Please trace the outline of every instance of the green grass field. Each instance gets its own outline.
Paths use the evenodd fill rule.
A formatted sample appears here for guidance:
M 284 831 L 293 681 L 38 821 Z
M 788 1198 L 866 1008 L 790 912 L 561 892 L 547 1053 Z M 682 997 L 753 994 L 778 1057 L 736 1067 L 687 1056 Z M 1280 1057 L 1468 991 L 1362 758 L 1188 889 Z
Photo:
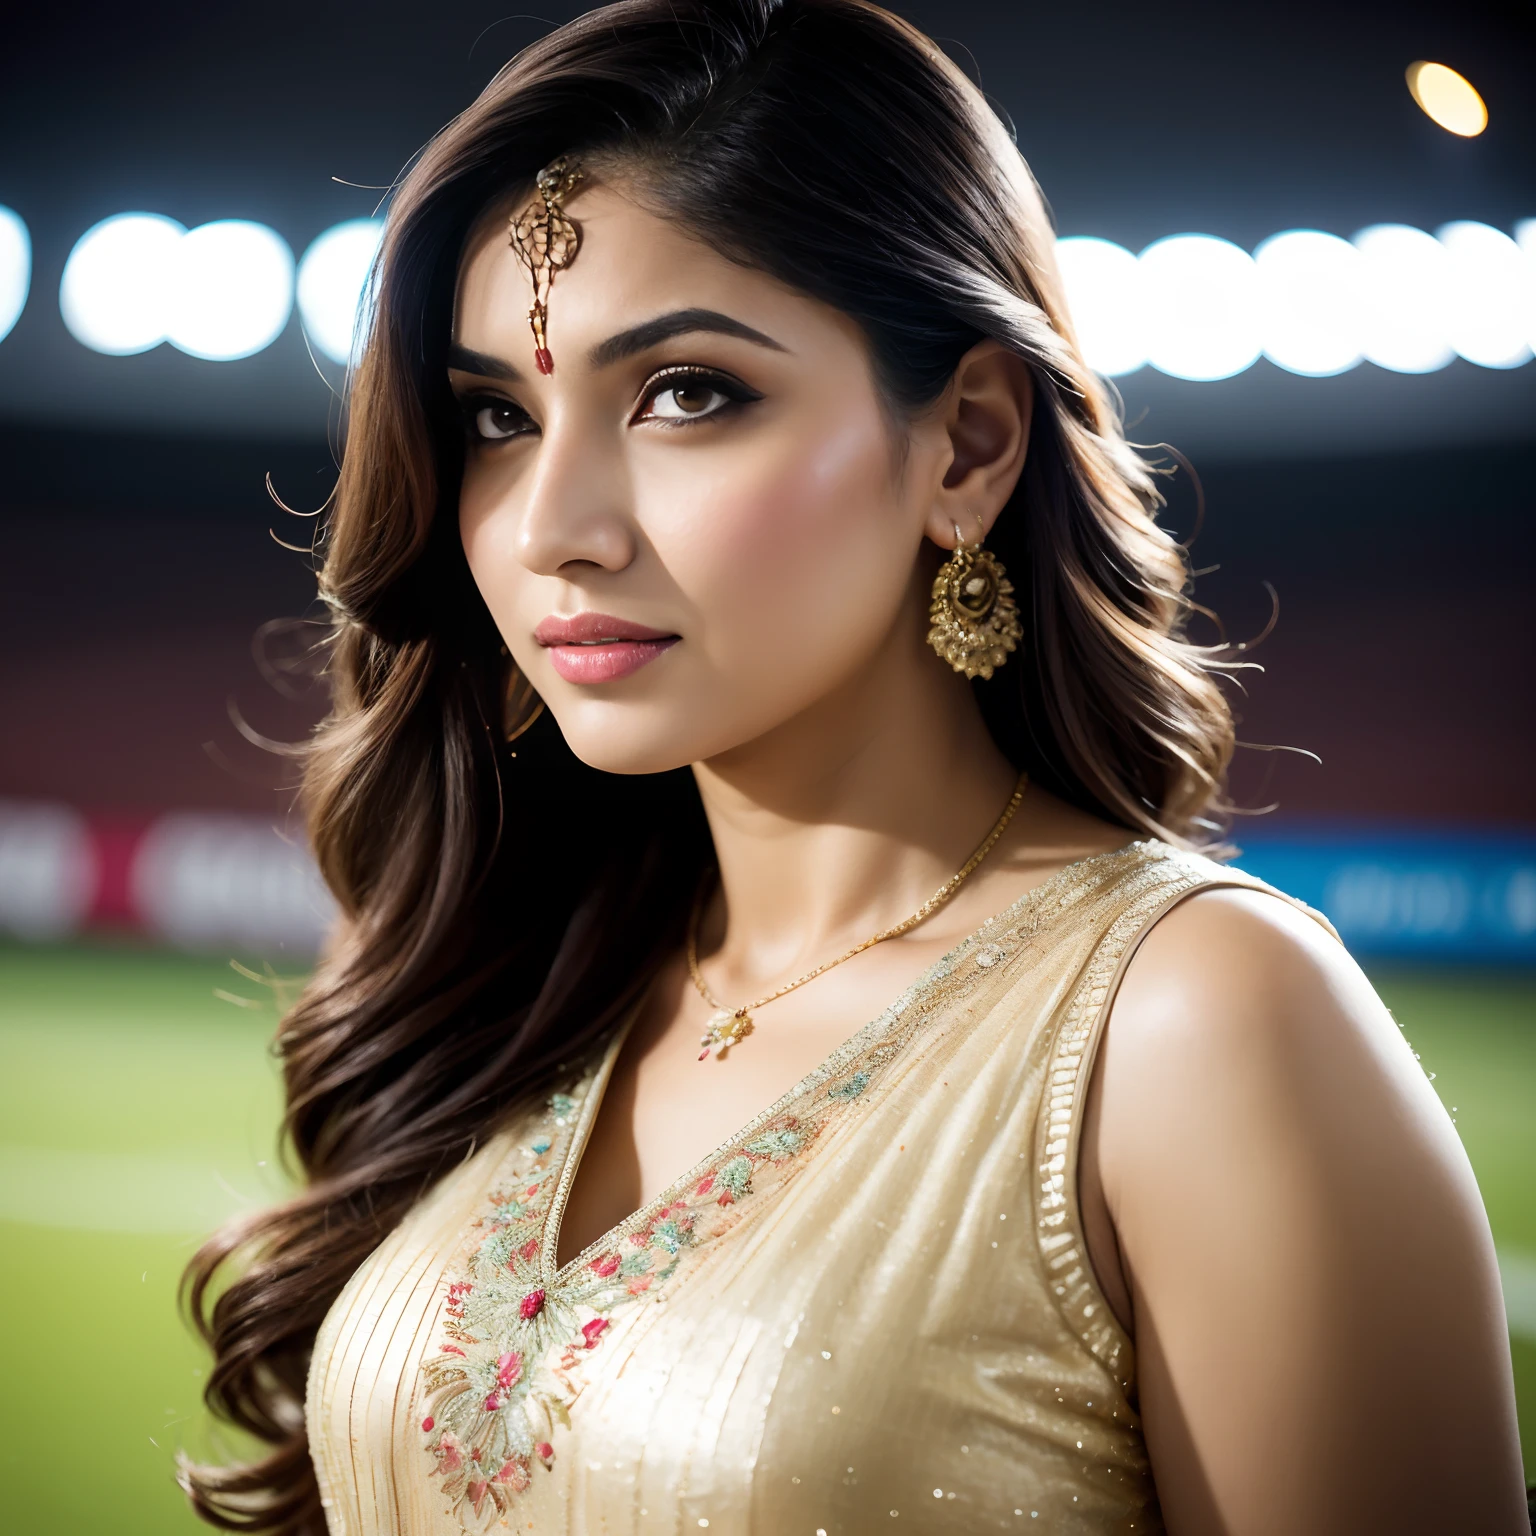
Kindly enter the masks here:
M 172 1476 L 179 1447 L 201 1456 L 216 1445 L 199 1407 L 204 1363 L 174 1311 L 177 1276 L 200 1235 L 231 1211 L 265 1200 L 281 1188 L 272 1145 L 280 1095 L 267 1046 L 276 1017 L 270 992 L 211 961 L 126 950 L 0 947 L 0 1355 L 7 1383 L 0 1409 L 0 1524 L 10 1536 L 160 1536 L 202 1529 L 187 1515 Z M 1536 1032 L 1536 978 L 1382 972 L 1375 980 L 1454 1114 L 1479 1177 L 1505 1267 L 1527 1467 L 1536 1476 Z

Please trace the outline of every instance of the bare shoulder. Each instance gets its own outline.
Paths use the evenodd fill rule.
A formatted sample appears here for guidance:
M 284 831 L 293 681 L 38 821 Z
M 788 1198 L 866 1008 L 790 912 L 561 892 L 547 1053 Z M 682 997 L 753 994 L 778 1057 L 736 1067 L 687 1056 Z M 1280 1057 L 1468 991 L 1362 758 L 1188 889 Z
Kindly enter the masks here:
M 1265 891 L 1240 887 L 1218 887 L 1196 891 L 1169 910 L 1147 933 L 1128 969 L 1121 991 L 1121 1014 L 1143 1011 L 1173 988 L 1185 1005 L 1202 1001 L 1265 1005 L 1266 1012 L 1326 994 L 1342 1004 L 1379 1014 L 1372 990 L 1350 955 L 1324 926 L 1291 902 Z
M 1519 1530 L 1519 1460 L 1507 1350 L 1492 1245 L 1474 1179 L 1454 1128 L 1400 1031 L 1359 968 L 1323 926 L 1279 897 L 1241 888 L 1192 894 L 1157 921 L 1130 962 L 1112 1009 L 1093 1083 L 1084 1149 L 1085 1181 L 1103 1202 L 1134 1325 L 1146 1435 L 1170 1528 L 1185 1533 L 1274 1530 Z M 1267 1470 L 1286 1465 L 1294 1486 L 1277 1494 Z
M 1264 1079 L 1276 1093 L 1294 1093 L 1313 1076 L 1354 1094 L 1363 1089 L 1409 1098 L 1438 1121 L 1445 1118 L 1398 1027 L 1355 961 L 1323 925 L 1291 903 L 1266 892 L 1244 888 L 1217 888 L 1197 892 L 1176 905 L 1146 935 L 1127 969 L 1113 1008 L 1113 1031 L 1121 1054 L 1151 1054 L 1188 1074 L 1191 1093 L 1210 1083 L 1209 1071 L 1246 1060 L 1290 1071 Z
M 1116 1174 L 1156 1165 L 1160 1147 L 1184 1157 L 1327 1158 L 1341 1190 L 1353 1181 L 1363 1197 L 1428 1161 L 1476 1197 L 1459 1139 L 1406 1040 L 1355 961 L 1323 926 L 1289 902 L 1258 890 L 1221 888 L 1198 892 L 1172 908 L 1147 934 L 1129 964 L 1113 1007 L 1104 1049 L 1100 1151 L 1107 1193 L 1113 1201 Z

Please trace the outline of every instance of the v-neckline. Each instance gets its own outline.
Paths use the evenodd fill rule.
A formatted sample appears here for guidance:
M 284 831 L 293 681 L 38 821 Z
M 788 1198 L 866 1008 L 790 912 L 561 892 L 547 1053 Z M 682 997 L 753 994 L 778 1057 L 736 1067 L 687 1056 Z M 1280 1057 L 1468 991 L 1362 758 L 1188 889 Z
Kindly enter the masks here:
M 615 1030 L 582 1095 L 578 1111 L 563 1145 L 559 1177 L 546 1216 L 540 1255 L 540 1282 L 551 1291 L 600 1254 L 615 1248 L 629 1233 L 642 1228 L 692 1184 L 704 1177 L 725 1155 L 822 1084 L 832 1078 L 878 1034 L 886 1030 L 954 969 L 966 952 L 982 943 L 990 932 L 1013 921 L 1088 866 L 1119 858 L 1150 841 L 1138 838 L 1118 848 L 1086 856 L 1063 866 L 981 924 L 923 971 L 889 1006 L 843 1041 L 796 1084 L 620 1222 L 611 1227 L 561 1265 L 556 1262 L 569 1197 L 617 1061 L 641 1008 L 639 1003 Z

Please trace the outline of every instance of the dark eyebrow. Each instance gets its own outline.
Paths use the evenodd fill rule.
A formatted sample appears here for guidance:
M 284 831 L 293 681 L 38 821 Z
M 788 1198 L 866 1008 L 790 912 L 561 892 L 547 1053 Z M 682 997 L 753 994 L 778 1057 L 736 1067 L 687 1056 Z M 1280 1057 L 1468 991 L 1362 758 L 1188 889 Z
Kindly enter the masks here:
M 504 359 L 478 352 L 457 342 L 452 342 L 448 349 L 447 367 L 486 377 L 516 382 L 521 376 L 517 369 Z
M 595 368 L 605 367 L 627 358 L 669 339 L 686 334 L 703 332 L 731 336 L 780 352 L 788 350 L 770 337 L 724 314 L 709 309 L 691 308 L 665 314 L 621 332 L 594 346 L 588 354 L 590 364 Z

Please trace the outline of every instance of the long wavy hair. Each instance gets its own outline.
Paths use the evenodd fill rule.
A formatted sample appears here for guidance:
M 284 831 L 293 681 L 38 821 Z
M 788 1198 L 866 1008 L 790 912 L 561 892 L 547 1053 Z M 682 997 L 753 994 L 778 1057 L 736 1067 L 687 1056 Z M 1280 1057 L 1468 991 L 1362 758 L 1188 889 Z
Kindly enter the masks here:
M 564 26 L 522 53 L 425 150 L 393 193 L 375 276 L 372 330 L 351 384 L 347 448 L 324 536 L 320 591 L 332 617 L 327 663 L 333 707 L 305 750 L 310 842 L 343 914 L 335 939 L 277 1036 L 287 1093 L 285 1132 L 303 1187 L 288 1203 L 232 1224 L 200 1249 L 185 1277 L 188 1308 L 215 1356 L 205 1396 L 213 1412 L 271 1447 L 250 1465 L 183 1469 L 196 1511 L 224 1529 L 319 1534 L 325 1527 L 302 1417 L 306 1377 L 317 1327 L 352 1272 L 429 1186 L 493 1133 L 511 1105 L 611 1026 L 679 943 L 687 907 L 712 850 L 690 773 L 613 777 L 580 765 L 547 717 L 509 748 L 503 714 L 525 692 L 471 579 L 456 529 L 464 434 L 445 377 L 458 267 L 470 230 L 562 152 L 621 167 L 647 203 L 724 254 L 836 307 L 860 324 L 895 422 L 939 397 L 967 349 L 990 336 L 1028 364 L 1036 395 L 1027 467 L 989 539 L 1018 587 L 1026 644 L 977 698 L 1000 749 L 1044 786 L 1134 833 L 1186 844 L 1206 841 L 1220 812 L 1233 723 L 1217 678 L 1223 655 L 1187 641 L 1189 573 L 1183 550 L 1156 522 L 1156 477 L 1123 437 L 1112 396 L 1082 359 L 1065 305 L 1044 202 L 1009 134 L 971 83 L 918 31 L 864 0 L 624 0 Z

